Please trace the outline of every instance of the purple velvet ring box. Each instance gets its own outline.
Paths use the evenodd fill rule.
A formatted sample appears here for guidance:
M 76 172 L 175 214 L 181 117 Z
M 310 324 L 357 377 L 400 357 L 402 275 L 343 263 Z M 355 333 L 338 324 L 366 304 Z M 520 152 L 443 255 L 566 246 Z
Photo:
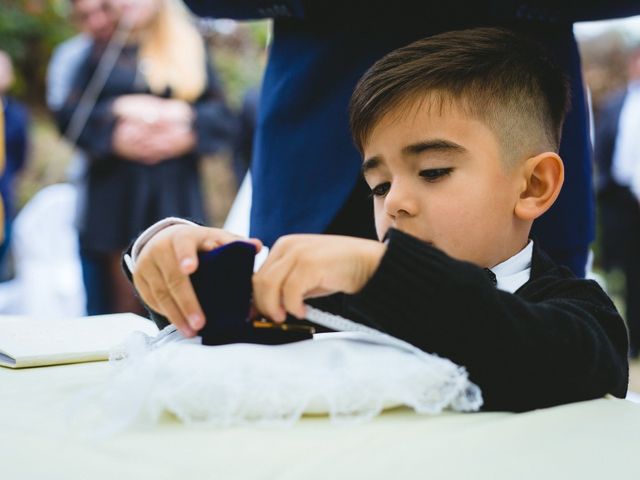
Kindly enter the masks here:
M 206 318 L 205 326 L 198 333 L 205 345 L 218 345 L 234 343 L 252 343 L 273 345 L 287 343 L 311 338 L 314 330 L 308 325 L 287 322 L 279 325 L 265 320 L 250 319 L 253 265 L 256 251 L 254 245 L 246 242 L 236 241 L 222 246 L 208 252 L 200 252 L 199 257 L 199 267 L 191 276 L 191 281 Z

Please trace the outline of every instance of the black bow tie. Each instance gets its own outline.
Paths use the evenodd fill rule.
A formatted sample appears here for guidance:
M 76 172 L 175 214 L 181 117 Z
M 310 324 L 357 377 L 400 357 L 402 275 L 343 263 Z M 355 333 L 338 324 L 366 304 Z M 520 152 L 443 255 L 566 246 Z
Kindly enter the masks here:
M 491 282 L 494 286 L 497 286 L 497 279 L 495 274 L 490 269 L 486 268 L 484 268 L 484 270 L 487 276 Z

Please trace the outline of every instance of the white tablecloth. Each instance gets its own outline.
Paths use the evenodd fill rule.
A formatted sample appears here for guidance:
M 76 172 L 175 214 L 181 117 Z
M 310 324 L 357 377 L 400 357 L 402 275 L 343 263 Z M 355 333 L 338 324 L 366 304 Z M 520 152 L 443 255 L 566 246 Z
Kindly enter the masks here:
M 433 417 L 417 415 L 404 409 L 390 411 L 370 422 L 351 426 L 335 426 L 324 417 L 305 418 L 290 429 L 229 428 L 221 429 L 187 427 L 170 418 L 150 429 L 134 429 L 98 440 L 88 438 L 69 423 L 69 413 L 84 391 L 103 383 L 112 370 L 107 362 L 18 370 L 0 369 L 0 476 L 4 479 L 204 479 L 258 478 L 263 479 L 400 479 L 404 478 L 505 479 L 640 479 L 640 405 L 623 400 L 608 398 L 520 414 L 502 413 L 447 413 Z

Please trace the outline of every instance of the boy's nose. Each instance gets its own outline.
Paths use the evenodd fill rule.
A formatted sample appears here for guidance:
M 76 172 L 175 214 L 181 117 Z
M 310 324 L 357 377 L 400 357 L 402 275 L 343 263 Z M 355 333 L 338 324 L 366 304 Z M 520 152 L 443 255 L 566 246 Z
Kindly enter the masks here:
M 401 183 L 397 184 L 394 182 L 386 196 L 385 201 L 385 209 L 388 215 L 396 218 L 415 215 L 417 211 L 417 203 L 415 197 L 408 188 Z

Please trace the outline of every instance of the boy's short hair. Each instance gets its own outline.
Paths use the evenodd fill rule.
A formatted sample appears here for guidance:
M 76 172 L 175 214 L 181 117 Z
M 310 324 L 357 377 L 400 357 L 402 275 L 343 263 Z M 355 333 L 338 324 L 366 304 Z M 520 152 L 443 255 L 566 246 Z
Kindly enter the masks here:
M 530 39 L 502 28 L 477 28 L 466 30 L 452 31 L 426 38 L 391 52 L 374 64 L 359 81 L 350 101 L 350 126 L 355 143 L 361 153 L 375 127 L 384 115 L 401 106 L 410 107 L 417 100 L 426 101 L 430 107 L 442 109 L 454 105 L 470 115 L 486 123 L 496 135 L 501 145 L 505 158 L 511 159 L 551 150 L 558 151 L 562 126 L 569 102 L 568 82 L 561 69 L 549 60 L 539 45 Z

